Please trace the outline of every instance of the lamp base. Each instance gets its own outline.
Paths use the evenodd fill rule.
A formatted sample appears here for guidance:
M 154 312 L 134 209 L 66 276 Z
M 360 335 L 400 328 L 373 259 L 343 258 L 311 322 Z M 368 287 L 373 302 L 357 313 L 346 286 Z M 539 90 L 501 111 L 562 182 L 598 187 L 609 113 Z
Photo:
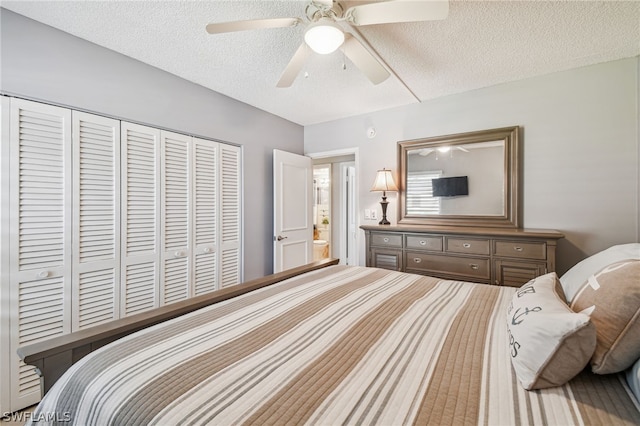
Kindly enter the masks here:
M 390 223 L 387 219 L 386 214 L 387 208 L 389 203 L 386 200 L 386 196 L 382 196 L 382 201 L 380 202 L 382 209 L 382 219 L 379 223 L 379 225 L 390 225 Z

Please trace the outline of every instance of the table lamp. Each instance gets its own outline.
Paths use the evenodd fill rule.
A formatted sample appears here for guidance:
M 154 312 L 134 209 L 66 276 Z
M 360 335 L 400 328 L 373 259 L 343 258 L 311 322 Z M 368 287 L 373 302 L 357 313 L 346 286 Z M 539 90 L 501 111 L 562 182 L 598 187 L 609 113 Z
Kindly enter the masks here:
M 399 191 L 393 179 L 391 170 L 384 169 L 378 170 L 376 176 L 374 183 L 370 191 L 383 191 L 382 200 L 380 203 L 382 208 L 382 220 L 378 223 L 381 225 L 389 225 L 390 223 L 386 217 L 386 213 L 388 204 L 386 195 L 386 191 Z

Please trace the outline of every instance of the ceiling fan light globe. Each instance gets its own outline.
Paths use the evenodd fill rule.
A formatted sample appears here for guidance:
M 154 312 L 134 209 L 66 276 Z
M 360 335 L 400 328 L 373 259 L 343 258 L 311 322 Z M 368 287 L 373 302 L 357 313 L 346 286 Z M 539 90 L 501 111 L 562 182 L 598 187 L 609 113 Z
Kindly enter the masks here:
M 333 52 L 339 48 L 343 44 L 345 37 L 343 32 L 337 27 L 328 23 L 320 23 L 320 24 L 309 27 L 305 34 L 304 38 L 307 45 L 315 52 L 319 54 L 328 54 Z

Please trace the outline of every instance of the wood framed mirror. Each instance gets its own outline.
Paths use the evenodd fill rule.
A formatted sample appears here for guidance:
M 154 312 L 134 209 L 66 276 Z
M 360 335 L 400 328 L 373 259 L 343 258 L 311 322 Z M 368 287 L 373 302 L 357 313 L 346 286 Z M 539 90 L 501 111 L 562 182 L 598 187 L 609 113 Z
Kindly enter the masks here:
M 519 161 L 519 126 L 509 127 L 398 142 L 399 200 L 399 224 L 520 228 Z

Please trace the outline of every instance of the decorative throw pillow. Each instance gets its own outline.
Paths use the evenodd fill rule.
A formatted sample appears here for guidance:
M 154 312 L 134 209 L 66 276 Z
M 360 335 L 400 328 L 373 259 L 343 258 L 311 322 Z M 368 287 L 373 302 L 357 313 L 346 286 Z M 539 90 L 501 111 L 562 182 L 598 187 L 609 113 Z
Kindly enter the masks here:
M 516 291 L 507 312 L 507 325 L 512 363 L 517 376 L 524 388 L 529 390 L 560 386 L 578 374 L 588 363 L 594 351 L 596 343 L 596 331 L 587 313 L 574 313 L 566 303 L 560 283 L 555 273 L 549 273 L 532 280 Z
M 640 259 L 640 243 L 629 243 L 627 244 L 616 245 L 595 254 L 585 259 L 578 263 L 561 276 L 560 279 L 567 301 L 571 303 L 575 295 L 583 286 L 587 279 L 608 265 L 620 261 L 625 260 Z
M 595 352 L 591 361 L 592 371 L 598 374 L 604 374 L 620 372 L 631 366 L 640 356 L 640 260 L 628 260 L 613 263 L 607 266 L 587 280 L 575 296 L 571 306 L 574 311 L 579 311 L 591 306 L 595 306 L 591 318 L 596 328 L 597 334 L 597 344 Z

